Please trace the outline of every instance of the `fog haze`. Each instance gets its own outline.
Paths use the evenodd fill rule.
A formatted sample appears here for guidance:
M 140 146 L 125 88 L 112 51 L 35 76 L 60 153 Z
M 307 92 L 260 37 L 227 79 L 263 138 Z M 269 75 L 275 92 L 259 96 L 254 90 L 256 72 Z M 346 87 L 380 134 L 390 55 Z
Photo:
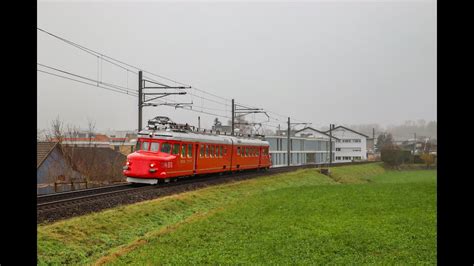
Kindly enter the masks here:
M 51 2 L 39 1 L 38 6 L 38 27 L 110 56 L 152 72 L 171 78 L 228 99 L 234 98 L 237 102 L 260 107 L 301 121 L 310 122 L 317 128 L 330 124 L 359 124 L 378 123 L 382 125 L 401 123 L 407 120 L 436 120 L 436 59 L 436 1 L 295 2 L 253 3 L 239 2 L 225 3 L 203 2 Z M 47 75 L 38 72 L 38 128 L 45 128 L 58 116 L 65 122 L 85 127 L 88 119 L 95 121 L 98 129 L 137 129 L 137 98 Z M 38 62 L 96 79 L 98 71 L 98 59 L 42 33 L 38 32 Z M 210 127 L 215 116 L 162 106 L 155 108 L 144 108 L 144 121 L 158 115 L 166 115 L 178 122 L 197 124 L 197 115 L 201 116 L 202 127 Z M 137 90 L 137 76 L 103 62 L 100 73 L 102 80 Z M 215 105 L 196 96 L 188 95 L 169 97 L 175 101 L 193 102 L 196 107 L 216 108 L 215 114 L 230 116 L 230 102 Z M 197 91 L 190 90 L 193 94 L 222 101 Z M 285 117 L 273 116 L 281 121 L 284 129 Z M 264 116 L 255 115 L 255 121 L 265 120 Z M 279 123 L 273 120 L 271 125 L 275 126 Z M 228 122 L 224 116 L 221 121 Z

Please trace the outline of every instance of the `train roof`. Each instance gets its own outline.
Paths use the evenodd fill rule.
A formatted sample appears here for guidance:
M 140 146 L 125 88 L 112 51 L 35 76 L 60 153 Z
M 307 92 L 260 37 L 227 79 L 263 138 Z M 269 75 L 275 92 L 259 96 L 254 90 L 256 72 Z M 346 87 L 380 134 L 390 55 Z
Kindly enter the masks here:
M 145 130 L 138 132 L 138 138 L 162 139 L 167 140 L 174 140 L 196 142 L 208 143 L 223 144 L 232 144 L 232 143 L 240 145 L 268 146 L 270 146 L 268 142 L 260 139 L 250 138 L 245 138 L 227 135 L 208 134 L 200 132 L 188 131 L 178 131 L 171 129 L 165 130 Z

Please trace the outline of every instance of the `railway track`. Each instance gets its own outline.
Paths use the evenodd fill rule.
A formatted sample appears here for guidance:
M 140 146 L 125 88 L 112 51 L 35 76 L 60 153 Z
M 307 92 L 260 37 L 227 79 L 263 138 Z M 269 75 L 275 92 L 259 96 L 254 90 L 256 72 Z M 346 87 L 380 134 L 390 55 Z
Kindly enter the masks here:
M 322 165 L 310 164 L 312 165 L 291 166 L 271 168 L 265 171 L 244 171 L 235 173 L 216 174 L 182 179 L 177 182 L 172 182 L 155 186 L 123 184 L 111 186 L 73 191 L 41 196 L 37 196 L 37 222 L 52 221 L 84 214 L 109 208 L 124 204 L 128 204 L 183 192 L 200 188 L 215 184 L 222 184 L 230 181 L 241 180 L 293 171 L 298 169 L 318 167 Z
M 130 187 L 130 184 L 126 183 L 124 184 L 120 184 L 93 188 L 70 191 L 57 193 L 42 195 L 37 195 L 37 206 L 42 206 L 52 202 L 59 201 L 66 199 L 96 194 L 103 193 L 107 192 L 120 191 L 124 190 Z

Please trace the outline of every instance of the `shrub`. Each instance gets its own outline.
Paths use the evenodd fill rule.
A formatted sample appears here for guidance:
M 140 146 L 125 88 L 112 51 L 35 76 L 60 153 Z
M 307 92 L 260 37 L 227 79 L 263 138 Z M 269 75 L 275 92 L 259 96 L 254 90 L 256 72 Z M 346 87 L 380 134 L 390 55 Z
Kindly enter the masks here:
M 410 151 L 406 150 L 402 150 L 397 146 L 392 145 L 390 146 L 385 146 L 381 151 L 381 160 L 385 163 L 393 167 L 397 167 L 404 163 L 408 163 L 413 161 L 412 156 Z
M 420 157 L 426 165 L 428 167 L 434 164 L 435 160 L 435 156 L 431 154 L 427 153 L 425 153 L 420 156 Z

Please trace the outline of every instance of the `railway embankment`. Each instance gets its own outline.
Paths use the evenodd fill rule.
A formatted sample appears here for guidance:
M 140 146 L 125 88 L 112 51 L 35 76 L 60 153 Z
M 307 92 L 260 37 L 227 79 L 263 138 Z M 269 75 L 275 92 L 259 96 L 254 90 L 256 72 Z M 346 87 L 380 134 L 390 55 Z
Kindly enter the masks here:
M 332 168 L 331 176 L 322 175 L 315 169 L 304 169 L 292 172 L 222 184 L 102 211 L 52 223 L 38 226 L 38 264 L 127 264 L 131 262 L 156 264 L 165 263 L 206 263 L 259 263 L 258 256 L 274 256 L 275 263 L 310 262 L 312 252 L 321 258 L 320 263 L 331 262 L 330 258 L 339 250 L 343 253 L 359 245 L 362 249 L 352 253 L 360 257 L 364 252 L 370 254 L 368 262 L 410 262 L 413 254 L 418 253 L 426 261 L 431 261 L 433 237 L 431 218 L 434 206 L 430 200 L 433 193 L 431 183 L 433 171 L 417 171 L 419 176 L 412 176 L 412 172 L 406 171 L 392 172 L 385 169 L 379 163 Z M 399 254 L 402 260 L 379 260 L 384 257 L 376 251 L 378 241 L 387 258 L 392 259 L 391 255 Z M 413 224 L 420 233 L 402 228 L 404 223 Z M 398 220 L 396 213 L 408 209 L 407 217 L 401 216 Z M 428 198 L 416 199 L 420 194 L 421 189 Z M 413 248 L 406 239 L 414 239 Z M 397 232 L 402 232 L 400 237 L 393 234 Z M 427 250 L 420 251 L 419 244 Z M 395 246 L 403 242 L 401 248 Z

